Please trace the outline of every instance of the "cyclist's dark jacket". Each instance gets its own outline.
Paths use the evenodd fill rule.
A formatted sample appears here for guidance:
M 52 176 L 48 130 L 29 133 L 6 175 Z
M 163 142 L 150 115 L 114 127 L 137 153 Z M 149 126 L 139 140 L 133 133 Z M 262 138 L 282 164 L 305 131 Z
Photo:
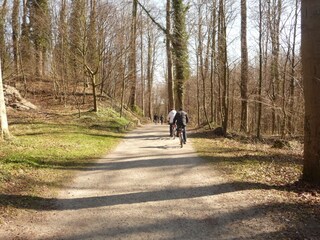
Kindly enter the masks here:
M 174 121 L 173 122 L 177 124 L 179 126 L 186 126 L 188 122 L 188 116 L 186 112 L 182 111 L 178 111 L 175 116 L 174 119 Z

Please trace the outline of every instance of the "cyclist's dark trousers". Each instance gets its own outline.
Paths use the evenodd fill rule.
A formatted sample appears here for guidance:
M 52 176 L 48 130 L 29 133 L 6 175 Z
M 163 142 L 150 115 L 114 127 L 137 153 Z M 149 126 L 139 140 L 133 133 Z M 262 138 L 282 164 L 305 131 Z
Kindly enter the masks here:
M 186 127 L 187 126 L 177 126 L 177 128 L 181 128 L 182 130 L 183 136 L 185 143 L 187 140 Z
M 183 129 L 183 134 L 184 142 L 188 141 L 187 140 L 186 126 L 184 126 Z
M 170 136 L 172 137 L 174 133 L 173 132 L 174 123 L 170 123 L 169 125 L 170 131 Z

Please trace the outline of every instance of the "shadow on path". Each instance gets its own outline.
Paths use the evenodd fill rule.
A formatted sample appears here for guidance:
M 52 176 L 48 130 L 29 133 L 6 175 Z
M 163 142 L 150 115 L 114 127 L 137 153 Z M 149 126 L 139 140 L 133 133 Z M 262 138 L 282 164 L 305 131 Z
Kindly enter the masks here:
M 131 204 L 155 201 L 161 201 L 181 199 L 188 199 L 200 197 L 211 196 L 226 193 L 252 189 L 271 189 L 272 187 L 262 184 L 242 182 L 236 182 L 232 183 L 224 183 L 219 185 L 195 187 L 167 189 L 147 192 L 142 192 L 105 196 L 89 197 L 69 199 L 45 198 L 32 196 L 10 195 L 0 194 L 0 206 L 13 206 L 17 208 L 33 209 L 38 210 L 71 210 L 111 206 L 125 204 Z

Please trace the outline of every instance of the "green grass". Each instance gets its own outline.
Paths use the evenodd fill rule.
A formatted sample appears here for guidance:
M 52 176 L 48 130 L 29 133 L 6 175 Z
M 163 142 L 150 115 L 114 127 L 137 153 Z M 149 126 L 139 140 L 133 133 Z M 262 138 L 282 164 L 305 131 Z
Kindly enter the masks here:
M 117 114 L 111 108 L 97 113 L 91 112 L 84 113 L 79 119 L 76 115 L 62 116 L 63 115 L 48 119 L 44 118 L 16 120 L 13 124 L 10 124 L 10 131 L 14 138 L 7 142 L 2 141 L 0 147 L 0 188 L 1 192 L 9 194 L 41 194 L 53 186 L 60 187 L 63 183 L 72 178 L 74 173 L 73 169 L 81 170 L 112 149 L 119 141 L 130 122 L 123 118 L 119 118 Z

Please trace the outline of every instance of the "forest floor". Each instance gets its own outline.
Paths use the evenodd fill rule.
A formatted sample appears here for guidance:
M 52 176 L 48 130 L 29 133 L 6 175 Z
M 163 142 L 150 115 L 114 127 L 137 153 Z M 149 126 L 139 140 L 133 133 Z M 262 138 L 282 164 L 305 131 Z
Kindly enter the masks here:
M 114 151 L 85 168 L 73 169 L 78 173 L 73 181 L 63 186 L 57 197 L 13 196 L 7 195 L 7 201 L 13 206 L 21 209 L 19 216 L 3 224 L 0 229 L 0 239 L 174 239 L 320 239 L 319 189 L 299 183 L 295 183 L 301 162 L 301 155 L 292 155 L 274 150 L 265 150 L 265 145 L 257 145 L 242 143 L 241 147 L 232 139 L 213 139 L 201 134 L 195 134 L 181 150 L 178 144 L 178 139 L 174 140 L 168 136 L 168 125 L 144 125 L 129 133 Z M 24 205 L 20 202 L 33 200 L 34 204 Z M 278 169 L 278 160 L 287 163 Z

